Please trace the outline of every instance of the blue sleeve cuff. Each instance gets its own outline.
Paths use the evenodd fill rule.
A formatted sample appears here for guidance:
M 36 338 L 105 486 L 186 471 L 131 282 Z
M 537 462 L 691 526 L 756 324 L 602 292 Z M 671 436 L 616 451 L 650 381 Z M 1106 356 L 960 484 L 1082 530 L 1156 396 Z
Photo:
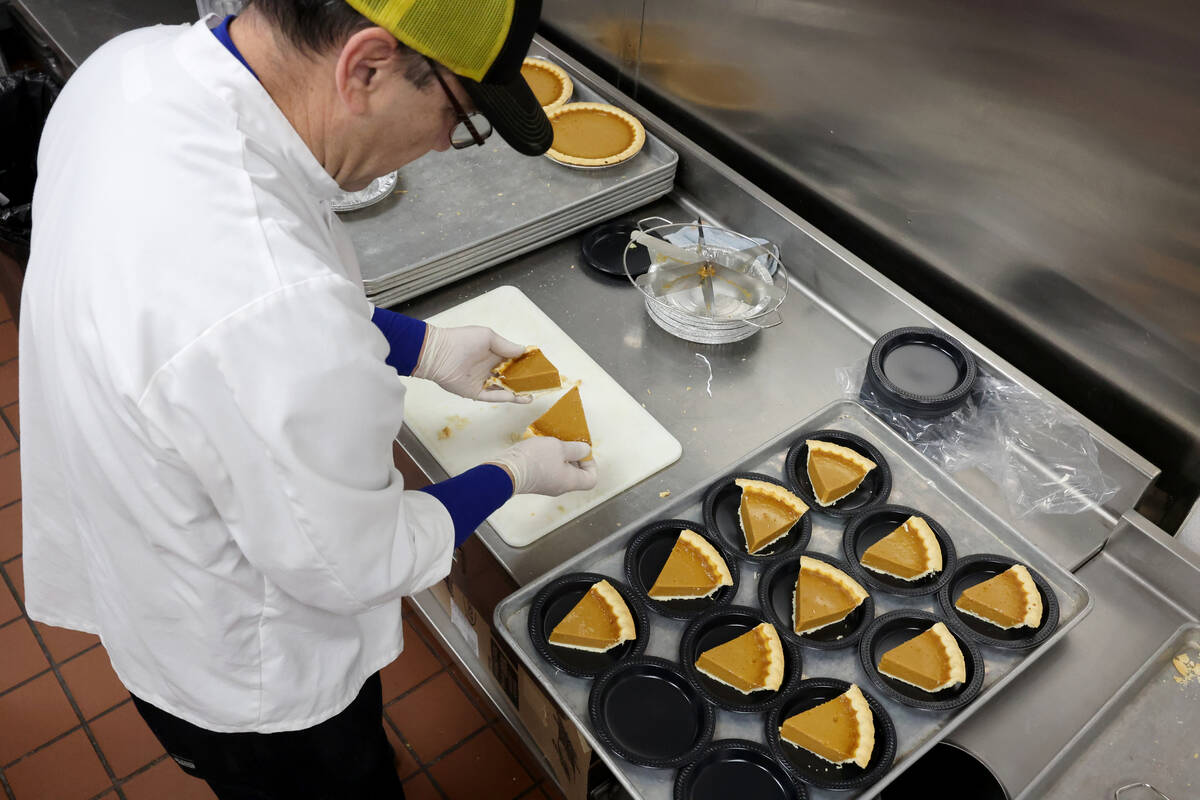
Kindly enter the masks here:
M 380 307 L 375 307 L 371 321 L 381 330 L 391 349 L 385 361 L 401 375 L 410 376 L 416 367 L 426 332 L 426 323 Z
M 447 509 L 454 523 L 455 535 L 455 547 L 460 546 L 479 526 L 487 517 L 503 505 L 513 494 L 513 483 L 507 472 L 501 467 L 491 464 L 485 464 L 473 468 L 459 475 L 421 489 L 441 502 Z

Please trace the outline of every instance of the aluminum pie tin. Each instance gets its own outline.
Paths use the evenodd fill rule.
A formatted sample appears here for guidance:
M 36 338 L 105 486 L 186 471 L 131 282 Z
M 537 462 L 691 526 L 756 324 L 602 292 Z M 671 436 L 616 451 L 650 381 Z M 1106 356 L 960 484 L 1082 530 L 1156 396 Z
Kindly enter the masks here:
M 715 714 L 710 704 L 703 698 L 677 665 L 662 658 L 639 657 L 625 660 L 595 680 L 589 698 L 589 716 L 594 730 L 604 744 L 627 761 L 651 768 L 674 768 L 690 762 L 711 740 L 715 726 Z
M 765 622 L 769 622 L 759 610 L 745 606 L 732 606 L 727 608 L 718 608 L 692 621 L 685 630 L 680 643 L 679 658 L 684 671 L 692 682 L 708 700 L 723 709 L 736 712 L 761 712 L 772 708 L 802 677 L 802 655 L 797 647 L 781 636 L 784 659 L 784 673 L 779 691 L 757 690 L 748 694 L 718 681 L 701 672 L 694 663 L 702 652 L 730 641 Z
M 641 656 L 646 649 L 650 626 L 646 612 L 628 587 L 621 582 L 608 576 L 589 572 L 575 572 L 560 577 L 545 586 L 533 600 L 528 622 L 528 632 L 532 643 L 543 659 L 569 674 L 584 678 L 594 678 L 626 659 Z M 602 653 L 580 650 L 553 645 L 548 640 L 549 634 L 591 587 L 600 580 L 607 580 L 621 595 L 634 618 L 637 637 Z
M 728 739 L 715 742 L 699 754 L 694 761 L 682 769 L 677 776 L 674 787 L 673 800 L 729 800 L 734 797 L 749 800 L 808 800 L 807 792 L 801 784 L 779 764 L 774 755 L 763 745 L 743 739 Z
M 850 574 L 862 583 L 888 593 L 910 597 L 916 597 L 937 593 L 949 580 L 957 561 L 954 543 L 944 527 L 928 514 L 905 506 L 885 504 L 871 507 L 851 519 L 842 536 L 842 550 L 850 569 Z M 866 549 L 899 527 L 912 515 L 924 519 L 934 533 L 941 550 L 943 565 L 941 570 L 925 577 L 910 581 L 891 575 L 877 572 L 863 565 L 861 560 Z
M 859 657 L 864 670 L 874 685 L 885 694 L 907 706 L 930 711 L 947 711 L 965 706 L 977 697 L 982 689 L 985 676 L 985 662 L 977 645 L 964 633 L 956 622 L 919 609 L 900 609 L 876 618 L 865 631 L 859 645 Z M 966 678 L 963 683 L 934 692 L 928 692 L 918 687 L 883 674 L 878 667 L 881 657 L 889 650 L 925 632 L 938 622 L 943 622 L 955 639 L 963 655 L 966 667 Z
M 886 501 L 892 486 L 891 471 L 882 454 L 876 446 L 860 436 L 836 429 L 826 429 L 806 432 L 798 436 L 788 451 L 784 473 L 790 488 L 810 505 L 810 510 L 831 516 L 842 518 L 852 517 L 870 507 Z M 853 492 L 828 506 L 818 504 L 808 475 L 807 464 L 808 451 L 807 440 L 819 440 L 846 447 L 873 461 L 876 465 Z
M 862 690 L 874 717 L 875 745 L 866 769 L 854 763 L 835 765 L 810 752 L 782 740 L 780 730 L 783 721 L 792 716 L 817 706 L 847 691 L 851 685 L 848 681 L 830 678 L 814 678 L 802 682 L 770 712 L 766 724 L 766 734 L 771 749 L 784 765 L 802 781 L 819 787 L 839 790 L 864 789 L 879 780 L 889 770 L 896 755 L 898 743 L 894 724 L 881 703 L 868 691 Z
M 789 487 L 777 479 L 760 473 L 739 472 L 729 474 L 711 485 L 705 494 L 702 503 L 705 525 L 720 541 L 725 549 L 744 561 L 764 564 L 798 551 L 807 546 L 812 534 L 812 524 L 808 511 L 801 517 L 788 532 L 754 555 L 748 552 L 744 535 L 741 530 L 739 510 L 742 490 L 734 483 L 738 478 L 762 481 L 792 491 Z
M 846 564 L 839 559 L 816 552 L 801 552 L 774 564 L 762 575 L 759 585 L 759 601 L 764 611 L 783 632 L 784 638 L 803 646 L 821 650 L 837 650 L 855 646 L 874 617 L 875 603 L 869 592 L 867 597 L 843 619 L 816 630 L 801 634 L 795 634 L 792 609 L 795 586 L 799 572 L 801 556 L 822 561 L 835 567 L 853 578 Z
M 331 208 L 336 212 L 343 213 L 363 209 L 381 201 L 392 193 L 398 184 L 398 171 L 394 171 L 388 174 L 375 179 L 363 189 L 355 192 L 344 192 L 330 202 Z
M 731 603 L 739 587 L 739 576 L 737 560 L 731 558 L 725 547 L 700 523 L 679 519 L 670 519 L 652 522 L 635 534 L 626 550 L 624 565 L 626 579 L 641 602 L 652 611 L 669 618 L 687 620 Z M 726 562 L 734 585 L 720 588 L 708 597 L 691 599 L 661 600 L 650 597 L 649 592 L 662 569 L 680 533 L 685 529 L 693 531 L 711 544 Z
M 1003 572 L 1019 562 L 1003 555 L 977 554 L 960 559 L 954 573 L 938 593 L 938 600 L 947 617 L 958 622 L 965 633 L 979 643 L 996 648 L 1021 651 L 1034 649 L 1046 641 L 1057 627 L 1059 619 L 1059 604 L 1056 594 L 1036 570 L 1025 564 L 1040 594 L 1043 606 L 1043 617 L 1038 629 L 1024 628 L 1003 629 L 982 619 L 958 610 L 954 604 L 962 592 L 968 588 Z

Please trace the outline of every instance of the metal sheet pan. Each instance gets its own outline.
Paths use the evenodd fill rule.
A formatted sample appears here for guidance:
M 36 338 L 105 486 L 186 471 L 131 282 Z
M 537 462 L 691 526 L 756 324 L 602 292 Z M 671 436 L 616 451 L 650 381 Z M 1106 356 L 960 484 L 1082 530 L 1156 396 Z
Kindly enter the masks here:
M 495 239 L 546 220 L 600 203 L 610 194 L 646 187 L 674 174 L 679 154 L 649 131 L 642 152 L 628 162 L 602 170 L 574 170 L 544 158 L 528 158 L 497 142 L 478 148 L 429 154 L 399 170 L 400 189 L 388 201 L 342 216 L 359 250 L 361 271 L 365 282 L 370 285 L 489 244 Z M 605 102 L 605 98 L 574 75 L 576 101 Z M 529 53 L 556 60 L 553 54 L 535 41 Z M 393 239 L 398 226 L 406 232 L 404 247 L 398 250 Z
M 473 250 L 444 258 L 436 263 L 401 272 L 379 281 L 364 282 L 364 288 L 369 292 L 376 292 L 409 283 L 418 282 L 450 271 L 470 268 L 475 262 L 497 256 L 510 257 L 512 253 L 528 247 L 540 247 L 548 242 L 612 216 L 642 206 L 670 192 L 673 180 L 668 176 L 655 183 L 635 191 L 615 193 L 585 210 L 580 210 L 549 219 L 520 231 L 515 231 Z
M 1020 795 L 1018 800 L 1038 798 L 1112 798 L 1119 787 L 1145 782 L 1173 800 L 1200 797 L 1200 679 L 1186 680 L 1173 664 L 1175 657 L 1185 653 L 1192 662 L 1200 662 L 1200 624 L 1190 623 L 1181 626 L 1091 719 Z M 1141 793 L 1122 794 L 1123 800 L 1157 797 L 1154 793 L 1144 789 Z
M 676 773 L 631 765 L 600 746 L 589 725 L 586 704 L 592 682 L 565 675 L 544 662 L 530 643 L 526 627 L 531 600 L 544 585 L 565 572 L 588 570 L 623 579 L 624 548 L 636 531 L 653 520 L 671 518 L 702 520 L 700 500 L 708 485 L 731 471 L 754 471 L 782 478 L 787 448 L 803 431 L 832 427 L 865 437 L 882 451 L 892 471 L 893 486 L 889 502 L 915 507 L 933 516 L 951 533 L 960 558 L 973 553 L 1002 553 L 1025 563 L 1040 573 L 1052 587 L 1060 605 L 1060 626 L 1045 644 L 1029 653 L 984 648 L 986 677 L 982 694 L 966 708 L 947 712 L 925 712 L 903 706 L 877 691 L 862 672 L 855 647 L 833 652 L 804 648 L 804 677 L 837 677 L 856 682 L 882 702 L 896 725 L 899 745 L 892 771 L 866 792 L 881 790 L 902 768 L 942 739 L 1007 683 L 1069 632 L 1091 608 L 1091 598 L 1085 586 L 992 512 L 861 406 L 846 400 L 829 405 L 704 483 L 664 502 L 660 510 L 620 528 L 585 551 L 510 595 L 496 607 L 495 627 L 578 726 L 634 798 L 668 800 Z M 765 715 L 718 711 L 715 738 L 744 738 L 765 741 Z M 653 614 L 647 653 L 677 661 L 679 641 L 685 624 Z M 812 539 L 807 550 L 840 556 L 842 522 L 814 513 Z M 873 590 L 876 616 L 907 606 L 941 614 L 934 597 L 904 598 Z M 757 585 L 761 567 L 745 564 L 735 603 L 757 606 Z M 808 787 L 813 800 L 862 796 L 851 792 L 836 792 Z

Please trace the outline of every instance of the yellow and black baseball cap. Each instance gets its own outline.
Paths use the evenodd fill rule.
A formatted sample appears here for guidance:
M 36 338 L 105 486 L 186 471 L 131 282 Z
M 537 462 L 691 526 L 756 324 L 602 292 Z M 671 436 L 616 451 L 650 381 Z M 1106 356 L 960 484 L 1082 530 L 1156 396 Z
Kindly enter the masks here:
M 348 4 L 372 22 L 390 32 L 401 42 L 444 66 L 456 75 L 479 109 L 510 146 L 525 155 L 541 155 L 549 149 L 553 139 L 553 130 L 541 106 L 521 74 L 520 68 L 534 36 L 541 9 L 541 0 L 347 0 Z

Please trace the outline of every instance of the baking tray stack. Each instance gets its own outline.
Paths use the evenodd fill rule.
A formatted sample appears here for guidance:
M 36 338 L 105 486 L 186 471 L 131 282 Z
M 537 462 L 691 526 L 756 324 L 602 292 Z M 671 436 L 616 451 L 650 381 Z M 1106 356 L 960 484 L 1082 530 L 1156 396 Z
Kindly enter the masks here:
M 495 628 L 582 731 L 631 796 L 648 800 L 692 800 L 697 797 L 742 796 L 812 800 L 855 797 L 879 791 L 1074 627 L 1092 607 L 1085 587 L 856 402 L 839 401 L 814 414 L 718 476 L 664 504 L 661 511 L 620 530 L 502 601 L 495 612 Z M 747 555 L 737 525 L 738 477 L 754 476 L 786 485 L 813 505 L 805 471 L 805 440 L 814 436 L 866 454 L 879 465 L 856 491 L 829 509 L 814 508 L 762 556 Z M 850 682 L 860 686 L 872 709 L 877 739 L 869 765 L 836 767 L 786 743 L 776 735 L 781 720 L 842 693 Z M 784 641 L 785 671 L 781 691 L 743 695 L 706 678 L 693 666 L 696 654 L 764 621 L 774 625 Z M 637 622 L 638 638 L 601 655 L 555 648 L 544 637 L 589 586 L 602 576 L 624 594 Z M 967 682 L 931 696 L 880 675 L 875 667 L 881 653 L 935 622 L 945 621 L 968 658 Z M 836 563 L 871 594 L 844 622 L 799 638 L 791 632 L 791 596 L 801 554 Z M 659 603 L 646 594 L 675 537 L 684 526 L 698 532 L 725 553 L 736 583 L 708 599 Z M 1040 627 L 1005 632 L 954 610 L 954 599 L 966 588 L 1016 563 L 1025 564 L 1034 576 L 1046 610 Z M 946 565 L 941 573 L 908 585 L 864 570 L 858 562 L 864 549 L 914 512 L 924 517 L 938 535 Z
M 649 203 L 671 191 L 679 155 L 649 131 L 642 151 L 627 162 L 607 168 L 572 168 L 543 157 L 530 158 L 510 149 L 496 134 L 482 147 L 431 153 L 400 169 L 398 189 L 378 204 L 341 215 L 358 251 L 364 287 L 370 300 L 380 306 L 393 305 Z M 576 92 L 571 102 L 608 100 L 572 74 Z M 554 60 L 536 41 L 529 54 Z

